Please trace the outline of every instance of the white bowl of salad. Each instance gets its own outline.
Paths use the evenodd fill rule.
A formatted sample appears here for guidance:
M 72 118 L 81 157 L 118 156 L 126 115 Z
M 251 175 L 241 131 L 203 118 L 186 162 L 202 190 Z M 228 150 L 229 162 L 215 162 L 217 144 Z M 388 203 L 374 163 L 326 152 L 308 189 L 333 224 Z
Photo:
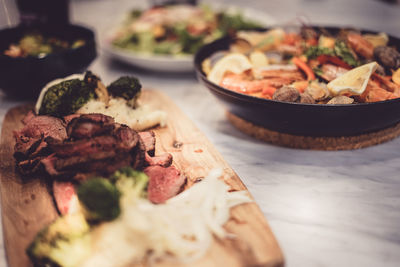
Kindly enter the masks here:
M 118 26 L 109 32 L 103 43 L 103 49 L 110 56 L 126 63 L 149 70 L 173 72 L 188 72 L 193 70 L 193 56 L 200 47 L 225 35 L 234 33 L 239 30 L 246 30 L 263 27 L 273 24 L 274 20 L 266 14 L 249 9 L 239 9 L 235 7 L 201 5 L 197 6 L 185 5 L 173 5 L 169 6 L 155 7 L 145 10 L 136 9 L 129 12 Z

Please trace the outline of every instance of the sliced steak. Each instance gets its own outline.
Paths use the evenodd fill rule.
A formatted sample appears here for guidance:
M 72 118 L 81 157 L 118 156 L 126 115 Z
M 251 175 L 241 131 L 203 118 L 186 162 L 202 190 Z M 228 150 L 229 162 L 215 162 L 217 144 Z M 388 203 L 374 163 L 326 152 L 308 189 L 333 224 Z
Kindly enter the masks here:
M 61 141 L 67 138 L 65 126 L 64 122 L 58 118 L 47 116 L 35 116 L 31 110 L 23 119 L 24 127 L 19 131 L 14 131 L 14 136 L 16 143 L 14 149 L 14 157 L 16 160 L 17 169 L 24 175 L 33 173 L 41 170 L 40 160 L 51 153 L 47 145 L 46 138 L 52 138 L 50 139 Z
M 51 152 L 45 139 L 42 139 L 40 143 L 36 148 L 30 155 L 31 158 L 36 157 L 46 156 L 50 154 Z
M 156 142 L 155 133 L 152 131 L 146 131 L 144 132 L 140 132 L 138 133 L 140 137 L 144 143 L 147 152 L 150 156 L 154 156 L 155 150 L 155 146 Z
M 35 117 L 37 116 L 35 114 L 31 109 L 22 120 L 23 124 L 27 124 L 29 121 Z
M 147 152 L 145 158 L 147 165 L 152 166 L 158 165 L 163 167 L 167 167 L 171 165 L 173 160 L 173 158 L 171 154 L 169 153 L 165 153 L 158 156 L 151 157 Z
M 159 166 L 150 166 L 144 169 L 144 171 L 149 177 L 148 192 L 148 196 L 149 200 L 156 204 L 163 203 L 170 198 L 174 196 L 180 192 L 185 184 L 186 178 L 180 174 L 179 170 L 172 166 L 166 168 Z
M 100 160 L 94 161 L 85 165 L 84 169 L 83 169 L 85 172 L 94 173 L 94 172 L 100 175 L 107 177 L 122 167 L 131 166 L 136 163 L 133 163 L 133 158 L 129 155 L 121 154 L 111 158 Z
M 82 139 L 83 138 L 90 138 L 94 136 L 109 134 L 112 132 L 115 126 L 114 119 L 108 116 L 100 114 L 84 114 L 71 120 L 67 127 L 67 133 L 70 138 Z
M 55 180 L 54 182 L 53 180 L 53 194 L 55 202 L 56 202 L 57 208 L 61 215 L 65 215 L 71 211 L 73 201 L 77 201 L 77 196 L 75 188 L 73 183 L 64 181 L 59 181 Z
M 73 119 L 81 116 L 81 114 L 69 114 L 71 115 L 64 116 L 63 119 L 67 126 L 72 120 Z
M 43 134 L 42 136 L 36 137 L 29 137 L 21 136 L 16 143 L 14 149 L 14 157 L 17 161 L 21 161 L 29 158 L 29 157 L 39 146 L 43 141 Z
M 106 151 L 111 151 L 116 149 L 117 145 L 117 140 L 112 136 L 99 136 L 89 139 L 84 139 L 75 141 L 57 142 L 49 142 L 49 146 L 57 155 L 57 156 L 62 158 L 76 156 L 83 156 Z
M 42 158 L 40 157 L 36 157 L 36 158 L 24 160 L 17 163 L 16 166 L 18 170 L 21 174 L 26 175 L 32 174 L 40 170 L 41 170 L 41 163 L 40 165 Z
M 132 151 L 131 149 L 131 154 L 133 158 L 133 162 L 130 166 L 134 169 L 140 170 L 143 169 L 146 164 L 145 163 L 145 157 L 146 155 L 145 146 L 141 138 L 138 138 L 138 141 L 136 146 Z
M 113 132 L 113 136 L 119 141 L 117 146 L 121 149 L 125 149 L 129 150 L 135 147 L 138 143 L 140 138 L 137 132 L 125 125 L 121 125 Z M 145 146 L 142 146 L 143 150 L 145 150 Z
M 117 154 L 115 150 L 111 151 L 95 153 L 91 153 L 84 156 L 80 155 L 81 156 L 76 156 L 65 158 L 57 158 L 57 159 L 54 163 L 54 167 L 57 171 L 61 172 L 62 171 L 69 170 L 73 171 L 79 169 L 88 169 L 87 167 L 89 163 L 101 160 L 112 160 Z M 101 167 L 98 169 L 103 169 L 104 167 L 99 166 Z
M 27 123 L 21 131 L 15 133 L 15 137 L 17 141 L 15 148 L 15 157 L 17 160 L 17 167 L 23 173 L 32 173 L 33 170 L 39 170 L 40 165 L 51 176 L 58 178 L 84 177 L 88 174 L 109 175 L 119 168 L 127 166 L 131 166 L 136 169 L 142 169 L 146 166 L 145 161 L 146 147 L 138 133 L 127 126 L 114 123 L 114 118 L 100 114 L 85 114 L 87 115 L 72 116 L 66 117 L 64 121 L 69 121 L 68 127 L 64 127 L 64 122 L 56 118 L 45 116 L 30 116 L 26 119 Z M 33 125 L 36 121 L 39 125 Z M 50 122 L 55 125 L 49 126 Z M 40 134 L 38 138 L 34 136 Z M 43 128 L 45 124 L 47 128 Z M 56 131 L 55 135 L 52 131 Z
M 60 174 L 56 169 L 55 167 L 55 163 L 57 159 L 58 158 L 54 155 L 56 154 L 53 154 L 45 158 L 41 159 L 41 161 L 40 161 L 47 173 L 52 176 L 56 176 Z
M 55 139 L 59 140 L 63 140 L 67 138 L 66 128 L 64 122 L 60 119 L 55 117 L 47 116 L 36 116 L 29 119 L 25 125 L 21 130 L 14 133 L 17 142 L 19 141 L 18 139 L 25 137 L 30 137 L 37 138 L 43 135 L 45 138 L 49 136 Z

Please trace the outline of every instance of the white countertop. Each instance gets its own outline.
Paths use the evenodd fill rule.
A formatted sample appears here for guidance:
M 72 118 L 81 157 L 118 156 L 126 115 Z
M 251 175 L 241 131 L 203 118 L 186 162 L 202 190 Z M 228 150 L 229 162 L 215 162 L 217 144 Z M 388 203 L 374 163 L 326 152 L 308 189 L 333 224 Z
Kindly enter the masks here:
M 223 109 L 212 95 L 196 81 L 194 74 L 182 75 L 151 73 L 136 69 L 107 59 L 101 53 L 89 68 L 99 75 L 107 83 L 124 74 L 138 75 L 145 87 L 158 89 L 169 95 L 182 110 L 190 117 L 221 153 L 225 159 L 239 175 L 252 194 L 264 213 L 283 251 L 287 267 L 305 266 L 400 266 L 400 138 L 381 145 L 354 151 L 324 152 L 289 149 L 262 143 L 243 134 L 230 125 L 225 118 Z M 370 0 L 348 1 L 306 0 L 248 1 L 228 1 L 238 5 L 263 10 L 276 19 L 279 24 L 294 21 L 296 16 L 302 16 L 314 23 L 342 25 L 350 25 L 383 31 L 400 36 L 400 7 Z M 105 31 L 128 7 L 147 4 L 143 1 L 115 0 L 90 1 L 72 1 L 72 21 L 95 28 L 100 41 Z M 0 93 L 0 126 L 7 110 L 20 102 L 8 99 Z M 6 266 L 3 242 L 0 237 L 0 266 Z M 0 22 L 4 27 L 5 23 L 0 17 Z

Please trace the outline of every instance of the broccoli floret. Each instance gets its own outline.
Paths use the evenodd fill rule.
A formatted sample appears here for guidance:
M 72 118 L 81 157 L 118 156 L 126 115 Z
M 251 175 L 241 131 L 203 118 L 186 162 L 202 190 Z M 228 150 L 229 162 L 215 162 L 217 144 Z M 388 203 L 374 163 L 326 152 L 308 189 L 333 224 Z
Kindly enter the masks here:
M 344 41 L 336 40 L 334 50 L 336 55 L 339 57 L 348 64 L 353 67 L 356 67 L 360 65 L 360 64 L 354 56 L 349 48 Z
M 182 47 L 182 52 L 190 54 L 193 54 L 198 51 L 201 46 L 204 45 L 204 40 L 205 36 L 204 34 L 198 35 L 193 35 L 189 33 L 184 25 L 179 25 L 175 28 L 175 32 L 178 37 L 178 41 L 179 43 Z
M 79 200 L 84 210 L 85 215 L 87 219 L 91 222 L 95 223 L 103 221 L 109 221 L 114 219 L 118 217 L 121 211 L 120 208 L 120 193 L 116 186 L 108 180 L 104 178 L 98 177 L 94 177 L 81 184 L 78 188 L 77 192 Z
M 89 226 L 82 214 L 78 213 L 73 214 L 68 214 L 59 218 L 54 222 L 40 231 L 27 249 L 27 254 L 35 265 L 36 266 L 61 266 L 66 267 L 79 266 L 79 263 L 90 254 L 91 243 L 89 231 Z
M 83 81 L 79 79 L 74 79 L 63 81 L 57 84 L 50 87 L 45 94 L 39 110 L 39 115 L 50 115 L 60 117 L 70 114 L 74 113 L 91 99 L 95 98 L 95 90 L 97 86 L 97 82 L 99 78 L 88 71 L 85 76 L 85 78 Z
M 121 193 L 126 194 L 137 197 L 142 197 L 147 198 L 147 187 L 149 178 L 145 173 L 135 170 L 130 167 L 125 167 L 116 171 L 111 177 L 111 179 L 115 184 Z
M 114 97 L 121 97 L 127 100 L 129 105 L 135 107 L 136 101 L 139 96 L 141 91 L 141 87 L 142 87 L 139 81 L 136 77 L 128 76 L 123 76 L 118 79 L 110 84 L 107 88 L 108 92 Z

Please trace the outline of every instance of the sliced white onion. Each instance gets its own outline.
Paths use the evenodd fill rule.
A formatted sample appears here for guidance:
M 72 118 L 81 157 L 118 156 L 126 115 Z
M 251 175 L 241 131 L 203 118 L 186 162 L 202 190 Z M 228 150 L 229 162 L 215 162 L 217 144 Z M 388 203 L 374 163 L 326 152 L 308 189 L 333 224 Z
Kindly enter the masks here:
M 171 257 L 182 262 L 190 262 L 203 256 L 211 245 L 214 235 L 221 239 L 228 236 L 223 226 L 229 219 L 229 210 L 233 206 L 252 201 L 245 191 L 229 192 L 230 187 L 218 178 L 222 175 L 221 169 L 216 169 L 200 182 L 178 195 L 170 199 L 164 204 L 156 205 L 145 199 L 123 197 L 122 206 L 123 213 L 116 221 L 104 224 L 92 233 L 96 241 L 92 255 L 81 266 L 95 266 L 99 267 L 122 266 L 132 263 L 141 261 L 146 257 L 152 261 Z M 127 252 L 131 257 L 126 257 Z

